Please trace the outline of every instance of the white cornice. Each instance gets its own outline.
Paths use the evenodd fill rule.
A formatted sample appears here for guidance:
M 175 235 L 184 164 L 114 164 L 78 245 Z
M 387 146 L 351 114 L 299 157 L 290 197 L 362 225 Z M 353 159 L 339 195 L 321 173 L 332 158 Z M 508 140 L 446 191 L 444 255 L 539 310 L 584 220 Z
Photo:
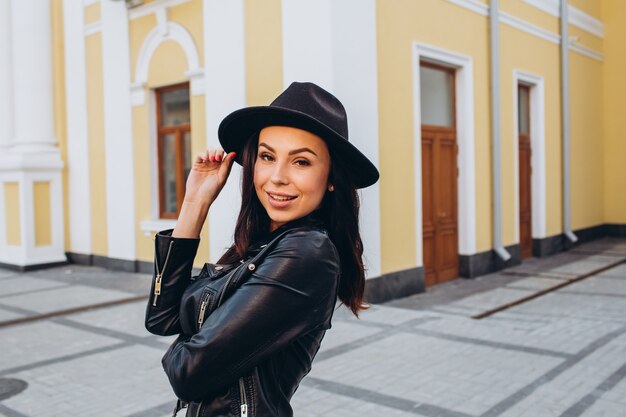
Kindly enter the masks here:
M 600 61 L 604 61 L 604 56 L 603 54 L 592 49 L 576 43 L 571 42 L 570 45 L 570 50 L 574 51 L 593 59 Z
M 503 23 L 548 41 L 554 43 L 559 44 L 560 40 L 560 36 L 540 27 L 534 25 L 524 20 L 523 20 L 504 12 L 500 12 L 499 20 Z
M 84 35 L 87 36 L 97 33 L 100 33 L 102 30 L 102 23 L 101 21 L 97 21 L 84 25 Z
M 485 4 L 476 0 L 448 0 L 449 2 L 477 13 L 487 17 L 489 10 L 489 6 Z
M 571 24 L 596 36 L 603 38 L 604 34 L 604 26 L 603 22 L 596 18 L 569 4 L 568 9 L 570 25 Z M 560 16 L 560 8 L 558 0 L 522 0 L 525 2 L 553 16 L 558 17 Z
M 555 44 L 560 44 L 560 35 L 535 25 L 524 20 L 504 12 L 499 12 L 499 21 L 512 27 L 530 34 Z M 601 37 L 603 33 L 603 23 L 570 5 L 568 10 L 571 14 L 571 23 L 583 29 L 595 34 L 592 30 L 593 25 Z M 449 2 L 467 9 L 484 16 L 488 15 L 489 11 L 489 6 L 474 0 L 446 0 Z M 558 0 L 522 0 L 545 11 L 553 15 L 558 16 L 559 12 L 558 7 Z M 570 43 L 570 50 L 600 61 L 604 59 L 603 54 L 590 48 L 578 44 Z M 583 16 L 588 22 L 586 27 L 581 23 Z
M 604 37 L 604 26 L 603 22 L 584 12 L 570 5 L 569 8 L 569 20 L 571 24 L 596 36 L 602 38 Z
M 129 19 L 132 20 L 154 13 L 163 8 L 173 7 L 188 2 L 192 0 L 156 0 L 154 1 L 128 10 Z

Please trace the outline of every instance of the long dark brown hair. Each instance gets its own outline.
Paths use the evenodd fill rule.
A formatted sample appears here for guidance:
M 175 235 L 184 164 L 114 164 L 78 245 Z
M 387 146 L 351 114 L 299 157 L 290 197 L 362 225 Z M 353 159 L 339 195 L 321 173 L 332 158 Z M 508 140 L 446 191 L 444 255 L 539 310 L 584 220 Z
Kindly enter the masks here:
M 359 230 L 359 217 L 360 201 L 355 187 L 341 163 L 337 163 L 330 148 L 331 164 L 328 181 L 334 186 L 334 192 L 326 192 L 318 212 L 325 224 L 330 238 L 339 253 L 341 268 L 341 275 L 338 288 L 338 298 L 358 317 L 359 312 L 370 307 L 364 302 L 365 272 L 362 258 L 363 246 Z M 218 262 L 227 264 L 237 262 L 244 257 L 250 244 L 269 231 L 270 225 L 269 216 L 257 197 L 253 181 L 254 167 L 257 158 L 258 132 L 245 143 L 242 154 L 243 175 L 241 188 L 242 192 L 242 202 L 234 233 L 234 243 L 222 256 Z

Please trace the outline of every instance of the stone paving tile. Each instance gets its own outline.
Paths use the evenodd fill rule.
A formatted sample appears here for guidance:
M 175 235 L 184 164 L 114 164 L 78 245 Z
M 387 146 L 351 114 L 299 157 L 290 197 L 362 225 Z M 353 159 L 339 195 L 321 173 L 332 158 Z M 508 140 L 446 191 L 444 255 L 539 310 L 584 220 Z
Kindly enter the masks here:
M 359 315 L 363 321 L 392 325 L 398 325 L 414 319 L 433 317 L 433 313 L 418 311 L 408 311 L 404 309 L 395 308 L 386 306 L 384 307 L 373 305 L 367 310 L 366 310 Z
M 0 322 L 2 322 L 25 317 L 28 315 L 24 314 L 21 314 L 16 312 L 10 311 L 3 309 L 0 306 Z
M 572 251 L 551 258 L 526 261 L 521 267 L 472 280 L 458 280 L 429 289 L 428 293 L 372 307 L 357 319 L 344 307 L 336 309 L 332 329 L 328 331 L 310 375 L 303 381 L 292 402 L 298 417 L 337 416 L 514 417 L 626 417 L 626 327 L 626 264 L 477 321 L 469 316 L 515 294 L 537 291 L 561 278 L 571 278 L 571 273 L 616 260 L 626 252 L 626 240 L 609 239 L 575 247 Z M 148 336 L 143 327 L 144 302 L 136 302 L 0 329 L 0 377 L 21 378 L 30 384 L 24 392 L 0 402 L 0 414 L 15 417 L 66 416 L 164 417 L 170 414 L 174 398 L 159 360 L 173 337 Z M 0 297 L 0 320 L 30 306 L 16 304 L 1 306 L 6 300 L 30 295 L 29 300 L 42 307 L 81 302 L 92 304 L 112 294 L 125 298 L 133 294 L 147 294 L 150 276 L 145 274 L 120 274 L 96 268 L 69 266 L 21 274 L 0 269 L 0 281 L 36 288 L 39 281 L 69 285 L 70 295 L 62 300 L 60 288 Z M 47 300 L 53 295 L 57 304 Z
M 37 313 L 45 313 L 98 303 L 105 302 L 127 298 L 133 295 L 127 292 L 95 288 L 82 285 L 73 285 L 71 286 L 51 289 L 42 294 L 40 293 L 29 293 L 0 298 L 0 306 L 5 305 L 24 309 L 31 310 Z
M 626 334 L 613 340 L 590 355 L 579 361 L 573 366 L 563 372 L 547 384 L 538 387 L 533 394 L 512 407 L 510 412 L 514 414 L 516 409 L 531 410 L 538 405 L 537 399 L 541 398 L 540 407 L 550 411 L 552 416 L 560 416 L 574 404 L 597 387 L 626 362 Z M 615 362 L 618 357 L 624 358 L 624 362 Z M 621 410 L 626 415 L 626 407 Z
M 588 257 L 553 268 L 546 269 L 544 273 L 547 275 L 564 276 L 576 276 L 586 274 L 598 269 L 608 266 L 617 262 L 620 258 L 614 256 L 600 255 L 590 255 Z
M 444 336 L 462 337 L 474 339 L 476 343 L 483 341 L 515 345 L 521 347 L 540 349 L 546 350 L 546 355 L 551 351 L 564 354 L 562 355 L 574 354 L 585 346 L 589 340 L 595 340 L 620 327 L 619 323 L 606 323 L 600 320 L 581 322 L 574 318 L 553 319 L 549 321 L 538 321 L 513 324 L 503 320 L 496 320 L 491 317 L 481 320 L 471 320 L 464 317 L 447 317 L 437 321 L 428 322 L 414 327 L 419 331 L 431 331 Z
M 498 288 L 488 291 L 467 297 L 447 305 L 448 308 L 459 308 L 470 316 L 511 303 L 533 294 L 537 291 L 533 289 L 512 288 L 508 287 L 506 288 Z
M 26 276 L 14 276 L 3 280 L 1 289 L 0 290 L 0 301 L 7 296 L 26 292 L 37 291 L 67 286 L 67 284 L 65 284 L 49 280 L 39 278 L 39 279 Z
M 69 317 L 71 321 L 82 323 L 101 328 L 113 330 L 135 336 L 152 336 L 144 327 L 144 320 L 146 308 L 146 301 L 137 301 L 139 302 L 130 303 L 97 310 L 74 314 Z
M 141 346 L 132 346 L 77 359 L 68 363 L 61 363 L 17 373 L 13 377 L 28 381 L 29 388 L 21 394 L 3 401 L 4 405 L 32 417 L 82 417 L 86 416 L 99 417 L 124 416 L 162 403 L 169 398 L 174 398 L 160 363 L 161 352 Z
M 329 417 L 327 416 L 348 417 L 376 416 L 395 417 L 413 417 L 420 414 L 407 412 L 352 398 L 338 395 L 314 388 L 303 386 L 297 391 L 292 400 L 292 407 L 294 411 L 294 416 L 311 417 Z
M 116 271 L 115 272 L 99 267 L 70 264 L 53 268 L 28 272 L 28 275 L 37 278 L 41 277 L 52 280 L 69 284 L 76 284 L 99 288 L 131 292 L 137 294 L 147 294 L 150 288 L 152 275 L 148 274 Z
M 601 273 L 594 277 L 600 278 L 601 277 L 611 277 L 626 280 L 626 264 L 622 264 Z
M 37 322 L 0 329 L 0 348 L 0 374 L 4 370 L 38 362 L 53 359 L 119 343 L 119 340 L 114 339 L 104 336 L 95 335 L 50 322 Z
M 327 331 L 320 348 L 320 352 L 324 352 L 355 341 L 374 334 L 380 333 L 381 329 L 375 327 L 371 327 L 355 322 L 354 323 L 336 320 L 332 323 L 331 331 Z
M 518 280 L 506 286 L 510 288 L 539 291 L 547 289 L 563 283 L 568 281 L 564 279 L 552 278 L 540 277 L 530 277 Z
M 397 334 L 317 364 L 311 372 L 311 376 L 393 396 L 431 404 L 456 411 L 464 411 L 464 406 L 472 397 L 488 388 L 492 389 L 490 403 L 485 402 L 481 412 L 562 361 L 562 359 L 454 342 L 408 334 Z

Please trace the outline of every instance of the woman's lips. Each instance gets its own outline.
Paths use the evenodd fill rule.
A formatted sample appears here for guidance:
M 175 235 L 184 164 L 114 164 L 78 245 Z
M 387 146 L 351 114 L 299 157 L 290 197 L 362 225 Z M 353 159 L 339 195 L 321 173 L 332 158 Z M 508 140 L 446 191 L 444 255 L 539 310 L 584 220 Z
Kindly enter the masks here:
M 267 192 L 266 193 L 268 196 L 268 200 L 271 206 L 275 208 L 283 208 L 287 207 L 293 203 L 298 196 L 290 196 L 283 194 L 275 194 Z

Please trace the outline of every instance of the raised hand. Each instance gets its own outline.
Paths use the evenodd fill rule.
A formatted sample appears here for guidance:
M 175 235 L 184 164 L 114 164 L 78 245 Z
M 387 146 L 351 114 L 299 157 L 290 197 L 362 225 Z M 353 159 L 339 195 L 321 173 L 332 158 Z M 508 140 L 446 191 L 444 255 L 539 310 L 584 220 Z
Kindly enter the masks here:
M 225 155 L 223 149 L 217 149 L 207 148 L 207 150 L 198 154 L 195 159 L 187 179 L 184 201 L 199 204 L 211 205 L 217 197 L 225 184 L 231 170 L 235 155 L 235 153 L 231 152 Z

